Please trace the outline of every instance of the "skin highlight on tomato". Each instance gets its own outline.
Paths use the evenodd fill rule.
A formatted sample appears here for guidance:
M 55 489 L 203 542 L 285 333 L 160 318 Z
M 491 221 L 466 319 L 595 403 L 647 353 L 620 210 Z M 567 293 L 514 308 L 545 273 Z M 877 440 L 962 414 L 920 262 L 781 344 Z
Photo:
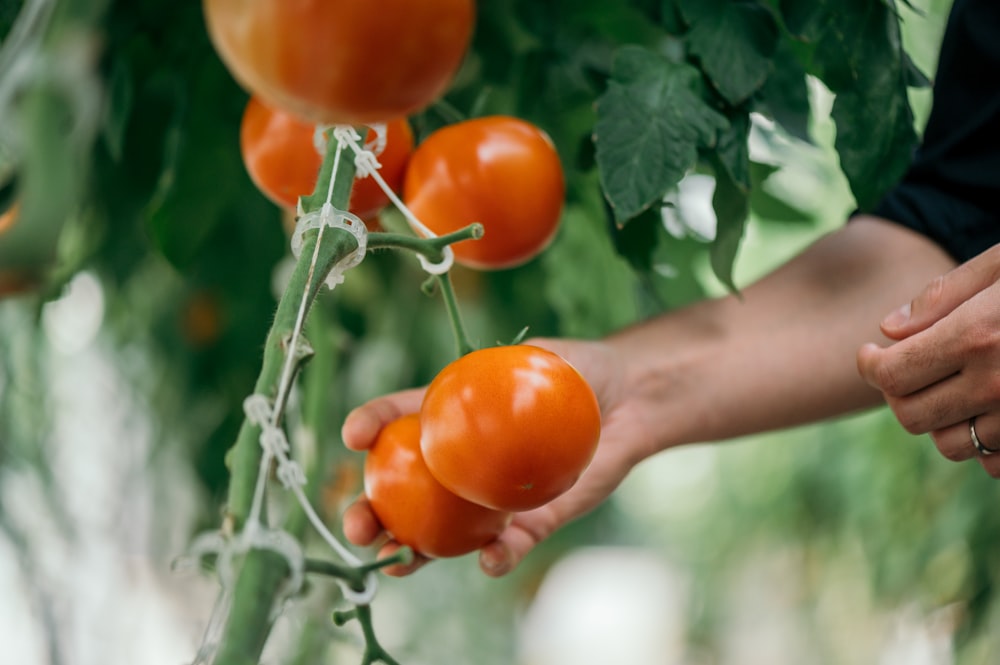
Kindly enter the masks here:
M 409 115 L 430 105 L 445 92 L 465 56 L 475 23 L 475 0 L 382 0 L 376 4 L 350 0 L 202 0 L 206 22 L 215 49 L 236 80 L 251 93 L 280 108 L 320 124 L 367 124 Z
M 383 527 L 397 541 L 428 557 L 439 558 L 459 556 L 479 549 L 496 538 L 511 521 L 511 513 L 492 510 L 465 500 L 450 492 L 434 479 L 423 460 L 420 449 L 420 414 L 412 414 L 396 420 L 383 428 L 367 455 L 364 467 L 364 487 L 370 506 Z
M 294 115 L 271 107 L 256 97 L 251 97 L 247 104 L 241 121 L 240 144 L 244 164 L 254 184 L 272 201 L 286 209 L 295 210 L 300 196 L 311 194 L 315 188 L 322 157 L 316 148 L 314 137 L 316 126 Z M 406 118 L 396 118 L 386 123 L 386 137 L 384 149 L 377 156 L 380 166 L 379 173 L 389 187 L 397 192 L 401 191 L 406 167 L 414 145 L 413 132 Z M 390 203 L 389 199 L 373 177 L 355 178 L 348 209 L 366 222 L 374 220 L 380 211 Z M 369 131 L 369 138 L 374 141 L 374 133 Z
M 452 246 L 458 263 L 481 270 L 506 269 L 525 263 L 545 249 L 557 232 L 565 196 L 565 177 L 559 156 L 548 134 L 528 122 L 507 116 L 490 116 L 452 124 L 434 132 L 418 146 L 411 157 L 404 184 L 404 202 L 422 223 L 437 235 L 443 235 L 476 222 L 484 224 L 484 238 L 459 242 Z
M 426 464 L 435 478 L 451 491 L 467 500 L 493 509 L 517 512 L 542 506 L 569 489 L 587 467 L 596 450 L 601 424 L 599 405 L 592 389 L 575 368 L 555 353 L 528 344 L 485 348 L 469 353 L 446 366 L 428 386 L 420 409 L 421 447 Z

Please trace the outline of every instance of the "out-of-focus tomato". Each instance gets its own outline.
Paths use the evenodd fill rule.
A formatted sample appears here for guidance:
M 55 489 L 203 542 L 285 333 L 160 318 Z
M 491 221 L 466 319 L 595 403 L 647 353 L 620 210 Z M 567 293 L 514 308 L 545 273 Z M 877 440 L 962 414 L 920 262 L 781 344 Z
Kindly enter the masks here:
M 15 202 L 4 212 L 0 216 L 0 235 L 13 227 L 18 218 L 19 204 Z
M 492 510 L 465 500 L 446 490 L 429 472 L 420 452 L 420 416 L 412 414 L 393 421 L 382 429 L 366 458 L 364 472 L 365 491 L 373 511 L 386 531 L 396 540 L 429 557 L 453 557 L 477 550 L 497 537 L 510 522 L 511 513 Z
M 181 333 L 186 342 L 196 348 L 203 348 L 208 347 L 217 342 L 223 331 L 224 319 L 219 298 L 211 292 L 203 290 L 192 294 L 184 304 L 180 314 L 180 323 Z
M 572 487 L 595 453 L 601 426 L 599 406 L 593 390 L 576 369 L 555 353 L 528 344 L 485 348 L 469 353 L 446 366 L 429 385 L 420 408 L 421 447 L 427 466 L 436 479 L 455 494 L 475 503 L 498 510 L 523 511 L 543 505 Z
M 251 97 L 246 106 L 241 123 L 240 142 L 243 161 L 252 180 L 265 195 L 277 204 L 290 209 L 296 208 L 299 197 L 313 193 L 322 160 L 314 142 L 315 126 L 289 113 L 272 108 L 256 97 Z M 379 174 L 394 191 L 401 191 L 406 166 L 414 145 L 412 130 L 406 118 L 396 118 L 386 124 L 386 138 L 384 150 L 377 156 L 380 165 Z M 372 177 L 355 179 L 349 205 L 350 211 L 367 222 L 373 220 L 382 209 L 389 204 L 389 199 Z
M 429 105 L 445 92 L 466 53 L 474 27 L 475 11 L 474 0 L 384 0 L 374 3 L 351 0 L 203 0 L 208 31 L 220 57 L 240 84 L 273 106 L 322 124 L 369 124 L 411 114 Z
M 404 184 L 404 202 L 424 225 L 440 236 L 476 222 L 483 224 L 485 233 L 482 239 L 462 241 L 453 245 L 457 263 L 479 269 L 504 269 L 529 261 L 547 246 L 557 231 L 565 196 L 565 181 L 560 159 L 548 135 L 535 126 L 520 119 L 503 116 L 491 116 L 456 123 L 436 131 L 418 146 L 411 157 Z

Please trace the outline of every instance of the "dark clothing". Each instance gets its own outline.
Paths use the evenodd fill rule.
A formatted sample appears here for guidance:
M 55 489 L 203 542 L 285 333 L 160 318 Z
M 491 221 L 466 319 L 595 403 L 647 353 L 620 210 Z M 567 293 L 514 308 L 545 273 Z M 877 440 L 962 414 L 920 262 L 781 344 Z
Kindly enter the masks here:
M 934 88 L 932 108 L 922 141 L 903 180 L 889 192 L 871 212 L 925 234 L 939 244 L 959 262 L 969 259 L 1000 241 L 1000 0 L 955 0 L 943 38 Z

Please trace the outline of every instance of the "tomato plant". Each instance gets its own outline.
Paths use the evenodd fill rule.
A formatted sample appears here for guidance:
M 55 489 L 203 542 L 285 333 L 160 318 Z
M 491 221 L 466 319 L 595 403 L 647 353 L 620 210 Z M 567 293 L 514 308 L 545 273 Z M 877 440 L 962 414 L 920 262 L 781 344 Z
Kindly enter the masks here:
M 522 264 L 540 253 L 553 238 L 557 230 L 565 196 L 565 179 L 559 155 L 547 134 L 537 127 L 523 120 L 505 116 L 490 116 L 456 123 L 437 130 L 418 146 L 411 158 L 404 184 L 404 201 L 422 223 L 439 236 L 475 222 L 483 223 L 485 235 L 482 239 L 458 243 L 454 247 L 457 262 L 467 266 L 482 269 L 502 269 Z
M 412 414 L 396 420 L 383 428 L 366 458 L 364 472 L 365 492 L 375 513 L 386 530 L 398 541 L 425 555 L 433 557 L 454 557 L 476 550 L 497 537 L 510 521 L 511 513 L 494 510 L 466 501 L 447 490 L 431 475 L 421 455 L 420 444 L 420 414 Z
M 446 488 L 468 500 L 498 510 L 523 511 L 543 505 L 570 488 L 589 463 L 596 449 L 601 425 L 598 402 L 590 386 L 574 367 L 555 353 L 527 344 L 484 348 L 467 354 L 446 366 L 429 385 L 420 409 L 421 448 L 429 470 Z
M 299 197 L 313 192 L 322 160 L 314 139 L 316 125 L 291 114 L 271 107 L 253 95 L 247 103 L 241 122 L 240 145 L 244 164 L 252 180 L 265 195 L 277 204 L 291 210 L 296 208 Z M 381 166 L 379 173 L 394 191 L 401 191 L 406 165 L 412 151 L 414 142 L 412 130 L 406 118 L 397 118 L 386 123 L 386 147 L 377 157 Z M 389 199 L 372 177 L 355 179 L 350 200 L 350 211 L 367 221 L 371 221 L 389 203 Z
M 203 0 L 207 26 L 216 50 L 237 81 L 272 105 L 297 114 L 312 121 L 327 124 L 365 124 L 408 115 L 431 104 L 446 90 L 464 57 L 474 27 L 475 9 L 473 0 L 387 0 L 376 4 L 343 0 Z

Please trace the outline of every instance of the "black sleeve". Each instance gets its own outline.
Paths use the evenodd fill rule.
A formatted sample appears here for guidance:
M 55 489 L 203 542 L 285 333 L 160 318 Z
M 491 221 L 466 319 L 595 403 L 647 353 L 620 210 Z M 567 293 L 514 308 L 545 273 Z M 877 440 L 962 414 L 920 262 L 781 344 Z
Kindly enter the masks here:
M 873 209 L 872 213 L 911 228 L 933 239 L 959 262 L 965 261 L 1000 241 L 1000 0 L 955 0 L 943 38 L 933 92 L 933 103 L 923 139 L 905 176 Z

